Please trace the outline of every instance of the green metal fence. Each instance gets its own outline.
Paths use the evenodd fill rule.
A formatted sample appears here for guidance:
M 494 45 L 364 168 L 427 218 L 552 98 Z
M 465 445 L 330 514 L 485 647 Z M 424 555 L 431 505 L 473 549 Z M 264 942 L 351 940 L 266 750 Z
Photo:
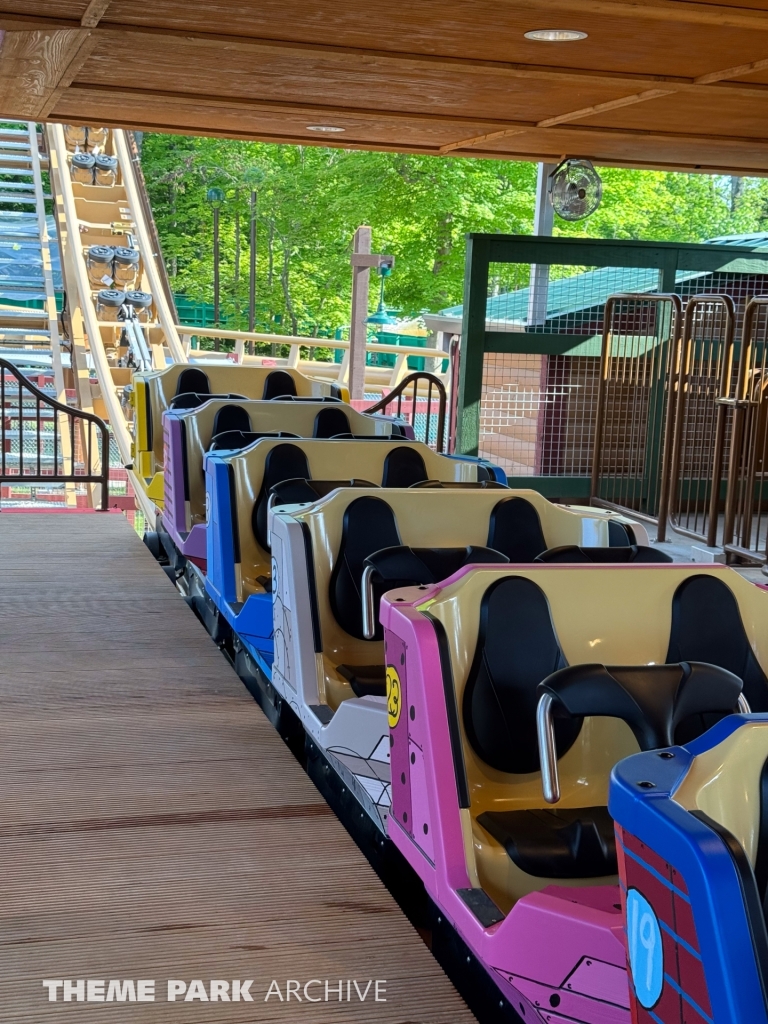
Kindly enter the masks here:
M 676 293 L 684 300 L 701 293 L 723 293 L 733 296 L 739 322 L 748 298 L 768 292 L 768 237 L 743 244 L 685 244 L 473 234 L 468 236 L 458 406 L 457 452 L 485 455 L 503 466 L 517 486 L 532 486 L 553 497 L 588 498 L 600 375 L 600 353 L 605 303 L 611 295 L 628 292 L 641 294 Z

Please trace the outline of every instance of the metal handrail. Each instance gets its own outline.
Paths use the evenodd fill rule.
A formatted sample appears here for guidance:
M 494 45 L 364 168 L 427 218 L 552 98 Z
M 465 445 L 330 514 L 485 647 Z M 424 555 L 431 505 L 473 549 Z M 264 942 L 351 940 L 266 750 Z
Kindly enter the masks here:
M 426 399 L 427 405 L 425 436 L 425 443 L 429 443 L 432 409 L 432 395 L 433 389 L 437 391 L 438 400 L 436 450 L 440 454 L 444 448 L 444 437 L 447 397 L 446 390 L 441 380 L 432 374 L 422 371 L 418 371 L 408 375 L 391 391 L 379 401 L 365 410 L 368 415 L 378 412 L 386 412 L 389 406 L 396 401 L 398 406 L 394 415 L 401 416 L 403 394 L 413 384 L 413 418 L 415 424 L 416 406 L 418 398 L 418 382 L 422 380 L 426 382 L 428 386 Z
M 94 414 L 67 406 L 47 395 L 22 374 L 13 363 L 0 358 L 0 483 L 89 483 L 101 485 L 100 505 L 104 512 L 109 508 L 109 431 L 104 421 Z M 24 456 L 24 423 L 35 420 L 37 445 L 36 455 Z M 13 471 L 9 471 L 8 444 L 14 435 L 19 435 L 19 457 Z M 84 473 L 75 473 L 76 429 L 80 426 Z M 43 442 L 53 443 L 52 469 L 43 473 Z M 65 457 L 61 422 L 65 417 L 68 422 L 69 453 Z M 59 472 L 59 462 L 69 462 L 71 472 Z M 15 378 L 18 386 L 9 388 L 6 384 L 6 375 Z M 15 418 L 19 420 L 19 430 L 12 430 L 7 424 Z M 34 399 L 34 415 L 29 415 L 29 395 Z M 43 409 L 53 409 L 55 414 L 48 418 L 42 414 Z M 94 460 L 94 443 L 99 444 L 100 433 L 100 452 Z M 42 430 L 43 422 L 54 424 L 50 430 Z M 98 435 L 94 439 L 94 427 Z M 24 470 L 31 466 L 32 472 Z

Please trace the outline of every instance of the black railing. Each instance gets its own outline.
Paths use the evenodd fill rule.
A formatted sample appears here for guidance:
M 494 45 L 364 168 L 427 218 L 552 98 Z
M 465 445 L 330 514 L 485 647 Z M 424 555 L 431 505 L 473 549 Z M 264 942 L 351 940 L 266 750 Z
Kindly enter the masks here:
M 105 423 L 94 414 L 68 407 L 46 394 L 25 377 L 12 362 L 0 358 L 0 483 L 31 484 L 101 484 L 100 506 L 105 512 L 109 507 L 109 432 Z
M 412 426 L 417 440 L 422 440 L 439 453 L 443 451 L 445 442 L 446 390 L 441 380 L 432 374 L 419 371 L 408 375 L 391 391 L 377 403 L 366 410 L 367 414 L 380 412 L 403 419 Z M 421 393 L 418 386 L 423 382 L 425 386 Z M 437 409 L 433 413 L 433 403 L 437 403 Z M 436 423 L 436 431 L 432 431 L 433 423 Z

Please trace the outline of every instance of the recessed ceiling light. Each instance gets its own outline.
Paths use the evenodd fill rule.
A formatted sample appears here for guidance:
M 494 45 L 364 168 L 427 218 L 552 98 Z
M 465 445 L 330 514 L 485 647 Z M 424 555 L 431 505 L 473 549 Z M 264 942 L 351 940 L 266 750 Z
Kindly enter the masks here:
M 306 130 L 323 133 L 340 133 L 346 130 L 342 127 L 329 125 L 313 125 L 307 126 Z
M 557 42 L 566 41 L 575 41 L 587 38 L 587 33 L 577 30 L 555 29 L 541 29 L 529 31 L 525 33 L 525 38 L 538 41 L 553 41 Z

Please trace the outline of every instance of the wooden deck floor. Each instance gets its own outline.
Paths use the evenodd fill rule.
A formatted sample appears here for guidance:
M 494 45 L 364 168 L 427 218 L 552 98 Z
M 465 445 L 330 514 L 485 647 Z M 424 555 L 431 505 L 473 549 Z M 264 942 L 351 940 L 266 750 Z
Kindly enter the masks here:
M 0 1017 L 5 1024 L 191 1022 L 255 1022 L 460 1024 L 474 1020 L 436 962 L 193 615 L 121 515 L 0 514 Z M 42 979 L 154 979 L 157 1001 L 124 1005 L 49 1001 Z M 166 1002 L 166 980 L 252 979 L 253 1002 Z M 330 981 L 331 1002 L 264 1000 L 273 978 L 285 993 L 287 979 Z M 386 1002 L 337 1002 L 338 979 L 386 979 Z

